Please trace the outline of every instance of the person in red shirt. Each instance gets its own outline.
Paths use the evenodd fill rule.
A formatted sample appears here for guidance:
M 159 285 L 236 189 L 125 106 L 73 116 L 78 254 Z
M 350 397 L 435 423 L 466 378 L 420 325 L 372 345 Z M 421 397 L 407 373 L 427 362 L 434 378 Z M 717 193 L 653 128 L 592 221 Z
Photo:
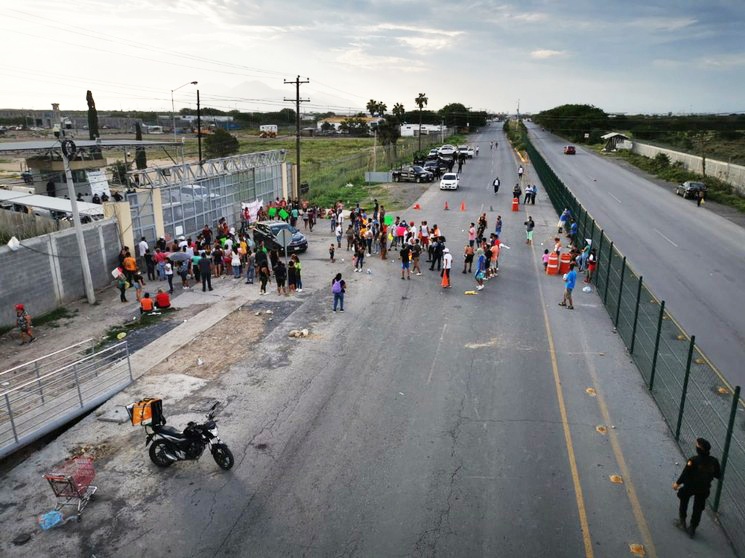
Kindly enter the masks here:
M 161 309 L 170 308 L 171 304 L 170 296 L 167 292 L 162 289 L 158 289 L 155 300 L 155 307 Z

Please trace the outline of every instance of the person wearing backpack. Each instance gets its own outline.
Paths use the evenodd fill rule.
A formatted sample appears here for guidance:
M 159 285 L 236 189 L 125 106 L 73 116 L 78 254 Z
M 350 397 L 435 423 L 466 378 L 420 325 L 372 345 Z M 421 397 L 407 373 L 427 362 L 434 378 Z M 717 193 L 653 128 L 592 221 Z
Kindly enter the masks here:
M 340 311 L 344 312 L 343 304 L 344 304 L 345 283 L 343 279 L 341 273 L 337 273 L 332 281 L 333 307 L 333 311 L 336 312 L 338 304 L 340 307 Z

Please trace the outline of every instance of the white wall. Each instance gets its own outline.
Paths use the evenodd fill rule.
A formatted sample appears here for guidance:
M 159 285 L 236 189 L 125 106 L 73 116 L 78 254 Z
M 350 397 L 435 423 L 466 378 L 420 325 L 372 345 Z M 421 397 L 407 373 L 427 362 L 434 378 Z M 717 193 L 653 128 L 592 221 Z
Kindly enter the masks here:
M 633 143 L 632 152 L 646 157 L 653 158 L 660 153 L 666 154 L 672 162 L 680 161 L 686 169 L 702 175 L 702 157 L 641 143 L 634 141 Z M 745 195 L 745 167 L 711 159 L 706 157 L 706 175 L 715 177 L 731 185 L 741 193 Z

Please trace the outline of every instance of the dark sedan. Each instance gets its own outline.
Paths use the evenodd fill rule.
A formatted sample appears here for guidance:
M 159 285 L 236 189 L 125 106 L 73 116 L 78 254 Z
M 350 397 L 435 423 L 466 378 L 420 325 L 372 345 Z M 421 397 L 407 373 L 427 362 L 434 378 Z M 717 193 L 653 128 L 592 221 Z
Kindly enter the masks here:
M 306 252 L 308 245 L 307 238 L 297 229 L 282 221 L 264 221 L 255 224 L 253 231 L 253 237 L 257 247 L 262 240 L 265 247 L 269 250 L 278 250 L 281 254 L 284 250 L 278 236 L 281 230 L 288 230 L 292 235 L 292 239 L 287 248 L 287 253 L 295 253 Z

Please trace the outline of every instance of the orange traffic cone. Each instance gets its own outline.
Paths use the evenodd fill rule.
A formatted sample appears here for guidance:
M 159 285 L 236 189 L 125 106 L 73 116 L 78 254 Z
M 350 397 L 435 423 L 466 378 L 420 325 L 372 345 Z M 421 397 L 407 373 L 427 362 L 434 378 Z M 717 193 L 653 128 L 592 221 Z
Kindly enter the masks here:
M 444 210 L 449 210 L 448 202 L 446 201 L 445 200 Z
M 446 288 L 449 286 L 449 280 L 447 272 L 443 268 L 442 274 L 441 287 Z
M 519 198 L 515 197 L 512 202 L 512 211 L 514 212 L 518 212 L 519 210 Z
M 419 203 L 415 203 L 413 207 L 414 210 L 421 210 L 421 207 Z
M 466 210 L 465 206 L 465 202 L 463 201 L 462 201 L 460 206 L 460 210 L 461 212 L 465 212 Z

